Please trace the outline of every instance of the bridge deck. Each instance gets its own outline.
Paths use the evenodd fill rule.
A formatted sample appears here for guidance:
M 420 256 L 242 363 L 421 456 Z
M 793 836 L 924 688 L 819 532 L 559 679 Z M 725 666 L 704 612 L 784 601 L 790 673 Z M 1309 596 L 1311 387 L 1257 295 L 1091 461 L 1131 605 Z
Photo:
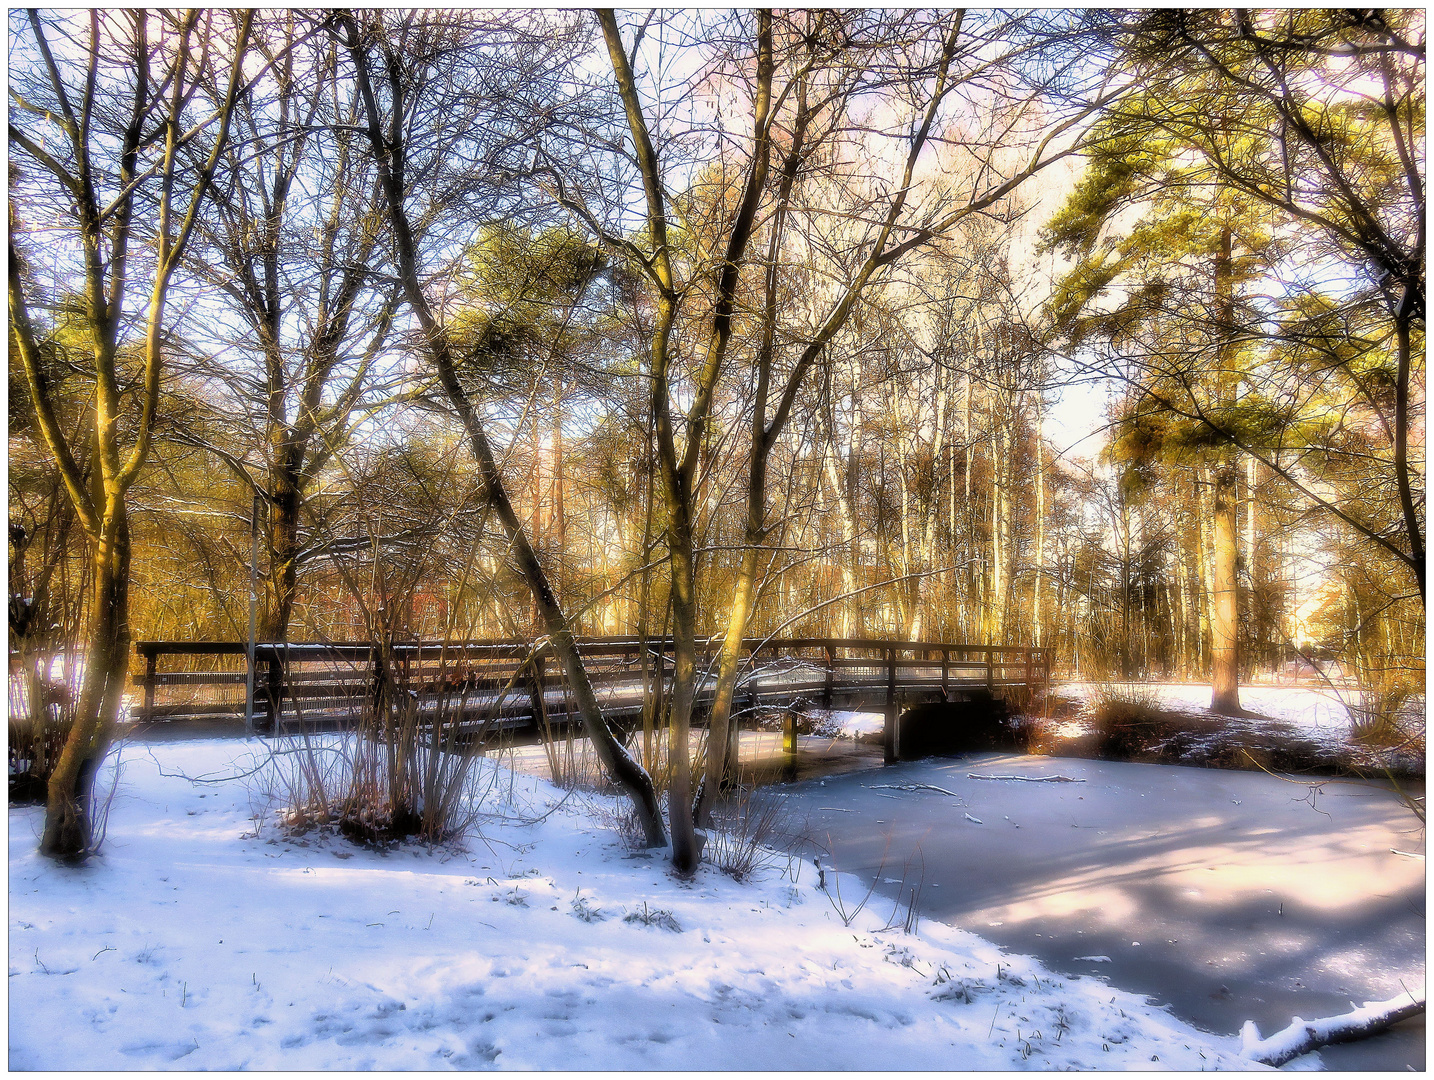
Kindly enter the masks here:
M 1023 647 L 863 639 L 749 639 L 736 692 L 737 709 L 790 704 L 802 697 L 815 706 L 895 710 L 902 703 L 964 696 L 983 690 L 998 697 L 1048 681 L 1050 650 Z M 391 648 L 393 685 L 416 700 L 421 714 L 442 715 L 486 736 L 506 732 L 560 728 L 577 721 L 563 673 L 547 643 L 487 641 L 401 644 Z M 255 713 L 260 729 L 279 731 L 296 724 L 354 722 L 376 687 L 377 651 L 366 643 L 262 644 L 255 646 Z M 131 712 L 139 722 L 198 717 L 243 717 L 246 711 L 247 649 L 243 642 L 138 642 L 136 648 L 146 667 L 136 679 L 143 700 Z M 607 719 L 622 726 L 638 721 L 649 698 L 659 705 L 672 686 L 672 640 L 603 637 L 578 642 L 590 680 Z M 702 648 L 697 705 L 709 704 L 713 694 L 716 642 Z

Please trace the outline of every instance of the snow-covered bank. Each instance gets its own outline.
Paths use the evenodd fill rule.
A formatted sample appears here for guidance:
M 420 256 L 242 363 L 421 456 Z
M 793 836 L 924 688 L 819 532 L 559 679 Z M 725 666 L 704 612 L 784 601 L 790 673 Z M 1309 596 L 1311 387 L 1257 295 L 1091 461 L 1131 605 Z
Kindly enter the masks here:
M 1289 725 L 1308 737 L 1317 739 L 1346 738 L 1351 724 L 1350 711 L 1334 692 L 1325 687 L 1257 685 L 1240 686 L 1240 704 L 1248 711 Z M 1131 694 L 1150 697 L 1158 708 L 1198 714 L 1209 712 L 1211 692 L 1209 683 L 1133 683 L 1115 684 L 1115 688 L 1126 687 Z M 1095 684 L 1084 682 L 1057 683 L 1051 688 L 1057 694 L 1089 701 L 1102 688 Z
M 56 867 L 34 853 L 40 809 L 10 810 L 10 1068 L 19 1069 L 174 1068 L 358 1069 L 499 1068 L 704 1069 L 1247 1069 L 1234 1040 L 1204 1034 L 1093 977 L 1071 980 L 956 929 L 923 919 L 917 935 L 882 929 L 894 914 L 876 898 L 847 927 L 809 864 L 780 862 L 758 883 L 740 884 L 707 867 L 686 884 L 671 877 L 660 858 L 633 857 L 589 813 L 587 796 L 570 796 L 533 777 L 504 775 L 491 817 L 466 852 L 370 851 L 333 839 L 285 840 L 250 820 L 263 786 L 250 773 L 266 751 L 258 741 L 202 740 L 127 746 L 104 854 L 80 871 Z M 843 875 L 842 897 L 849 914 L 865 890 Z
M 1276 771 L 1389 774 L 1407 780 L 1424 778 L 1423 698 L 1412 698 L 1402 707 L 1399 732 L 1389 742 L 1371 741 L 1356 727 L 1362 707 L 1353 687 L 1242 685 L 1239 692 L 1244 715 L 1232 717 L 1211 712 L 1209 684 L 1068 682 L 1053 684 L 1035 710 L 1032 747 L 1046 753 L 1190 764 L 1247 767 L 1253 762 Z M 1116 713 L 1101 715 L 1105 701 L 1116 701 Z

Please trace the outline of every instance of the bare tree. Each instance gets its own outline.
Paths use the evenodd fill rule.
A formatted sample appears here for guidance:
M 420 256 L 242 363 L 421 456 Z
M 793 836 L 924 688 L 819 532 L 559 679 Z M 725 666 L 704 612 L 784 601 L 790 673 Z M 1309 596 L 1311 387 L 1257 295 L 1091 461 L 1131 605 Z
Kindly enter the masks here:
M 9 286 L 11 323 L 41 433 L 58 467 L 92 551 L 94 596 L 82 691 L 69 737 L 50 781 L 42 852 L 57 857 L 83 856 L 92 844 L 84 775 L 101 752 L 118 712 L 128 662 L 130 553 L 126 498 L 149 454 L 164 361 L 168 293 L 215 178 L 240 92 L 252 14 L 95 12 L 88 15 L 88 40 L 72 16 L 57 26 L 31 11 L 22 32 L 28 70 L 11 84 L 10 146 L 46 174 L 49 184 L 32 190 L 79 248 L 73 281 L 81 294 L 92 348 L 95 403 L 92 449 L 95 462 L 87 478 L 70 434 L 61 428 L 42 367 L 33 316 L 12 239 Z M 130 284 L 148 273 L 149 287 L 139 324 L 142 346 L 131 337 Z M 202 93 L 212 63 L 228 69 L 220 98 Z M 206 139 L 211 145 L 198 170 L 185 169 L 184 149 Z M 50 45 L 55 32 L 77 44 L 58 53 Z M 152 261 L 133 249 L 152 246 Z
M 535 80 L 534 53 L 552 42 L 540 32 L 526 33 L 513 22 L 485 28 L 465 16 L 431 17 L 407 15 L 388 25 L 380 15 L 367 18 L 362 29 L 353 13 L 336 16 L 331 24 L 349 58 L 363 111 L 362 130 L 377 167 L 390 228 L 397 275 L 408 307 L 418 325 L 419 344 L 435 372 L 447 404 L 461 422 L 478 469 L 481 492 L 506 539 L 522 578 L 526 581 L 565 674 L 585 730 L 607 772 L 633 800 L 650 845 L 666 843 L 651 778 L 618 741 L 603 716 L 579 654 L 571 626 L 510 499 L 474 393 L 464 385 L 449 328 L 426 293 L 420 263 L 420 232 L 410 215 L 415 191 L 439 178 L 421 173 L 415 139 L 424 139 L 426 153 L 453 154 L 453 142 L 437 148 L 435 142 L 456 131 L 455 141 L 476 140 L 481 133 L 496 141 L 521 141 L 531 134 L 532 114 L 517 109 L 516 82 Z M 460 81 L 445 97 L 443 79 L 475 73 L 510 84 L 498 88 Z M 480 184 L 487 163 L 476 155 L 469 160 Z M 434 207 L 452 192 L 424 191 Z
M 730 774 L 728 725 L 743 639 L 754 609 L 755 588 L 768 534 L 768 471 L 773 449 L 787 428 L 808 375 L 851 317 L 859 302 L 899 264 L 960 227 L 962 222 L 1001 206 L 1022 183 L 1071 151 L 1061 137 L 1091 110 L 1081 106 L 1024 143 L 1013 135 L 1039 100 L 1033 87 L 996 114 L 1008 140 L 962 144 L 970 159 L 944 162 L 952 171 L 972 177 L 967 187 L 948 181 L 929 191 L 923 172 L 945 144 L 944 116 L 981 110 L 994 68 L 988 49 L 1005 44 L 1010 58 L 1026 51 L 1014 25 L 958 14 L 945 23 L 896 22 L 891 26 L 828 29 L 837 45 L 826 55 L 808 53 L 792 80 L 790 133 L 770 211 L 769 248 L 753 373 L 756 390 L 752 404 L 744 556 L 727 622 L 710 722 L 705 797 L 697 813 L 704 819 L 719 783 Z M 809 182 L 802 202 L 809 232 L 802 257 L 809 262 L 814 254 L 811 236 L 841 236 L 840 252 L 830 252 L 830 294 L 805 326 L 779 319 L 776 284 L 793 184 L 815 151 L 861 142 L 845 104 L 874 85 L 885 88 L 909 112 L 886 132 L 894 177 L 842 177 L 835 198 L 831 183 Z M 781 340 L 794 356 L 783 378 L 778 374 L 776 343 Z M 867 224 L 846 235 L 831 220 L 843 218 Z M 800 41 L 821 40 L 821 26 L 791 35 Z M 912 58 L 922 43 L 929 47 L 925 62 Z
M 181 328 L 193 356 L 192 369 L 207 391 L 196 415 L 176 418 L 174 437 L 206 447 L 267 504 L 268 586 L 257 633 L 261 641 L 286 641 L 301 565 L 323 554 L 324 545 L 305 544 L 301 518 L 305 498 L 331 458 L 379 405 L 383 389 L 373 370 L 388 340 L 398 293 L 376 262 L 385 234 L 376 172 L 352 133 L 360 106 L 355 94 L 342 96 L 336 83 L 337 45 L 308 21 L 290 12 L 263 17 L 255 27 L 252 47 L 272 65 L 240 102 L 224 164 L 233 180 L 214 195 L 214 212 L 199 227 L 189 260 L 193 276 L 222 304 L 196 303 Z M 225 332 L 216 334 L 216 309 L 231 314 L 243 334 L 233 335 L 230 318 L 217 320 Z
M 1061 139 L 1083 112 L 1060 119 L 1019 152 L 1020 163 L 990 172 L 1002 149 L 973 150 L 972 189 L 955 194 L 930 174 L 962 86 L 978 99 L 1002 82 L 985 53 L 1002 47 L 1003 23 L 955 15 L 934 20 L 905 14 L 773 16 L 765 12 L 729 19 L 644 20 L 627 46 L 615 14 L 598 12 L 628 138 L 607 140 L 609 168 L 629 171 L 606 196 L 607 216 L 595 209 L 602 197 L 556 167 L 556 196 L 648 281 L 652 331 L 646 360 L 664 494 L 673 615 L 675 665 L 671 723 L 673 770 L 669 807 L 677 868 L 689 870 L 697 856 L 688 844 L 686 754 L 696 678 L 696 643 L 700 622 L 695 546 L 700 464 L 709 441 L 737 315 L 750 323 L 751 450 L 747 454 L 747 525 L 733 603 L 728 610 L 709 732 L 708 798 L 725 772 L 732 695 L 768 532 L 767 475 L 773 449 L 785 430 L 807 375 L 851 314 L 861 295 L 900 259 L 953 228 L 962 218 L 991 208 L 1063 150 Z M 810 235 L 840 250 L 823 253 L 833 282 L 811 324 L 799 331 L 778 326 L 776 307 L 793 186 L 819 146 L 878 161 L 876 172 L 857 170 L 835 180 L 830 190 L 805 189 L 804 214 L 836 192 L 839 200 L 824 225 L 812 225 Z M 668 35 L 699 57 L 674 87 L 664 83 L 660 63 L 644 74 L 635 64 L 657 35 Z M 684 190 L 700 160 L 715 160 L 721 186 L 710 217 L 695 225 L 696 189 Z M 745 312 L 741 279 L 751 243 L 760 233 L 767 240 L 769 274 Z M 880 98 L 896 118 L 863 127 L 847 116 L 842 103 L 863 91 Z M 619 227 L 624 208 L 639 198 L 643 207 L 643 231 L 636 237 Z M 1018 107 L 1001 118 L 1008 133 L 1033 119 Z M 719 117 L 733 107 L 744 117 L 740 138 Z M 1026 54 L 1033 46 L 1012 37 L 1009 55 Z M 795 336 L 800 343 L 787 365 L 781 356 Z M 677 399 L 687 404 L 680 417 L 672 414 Z

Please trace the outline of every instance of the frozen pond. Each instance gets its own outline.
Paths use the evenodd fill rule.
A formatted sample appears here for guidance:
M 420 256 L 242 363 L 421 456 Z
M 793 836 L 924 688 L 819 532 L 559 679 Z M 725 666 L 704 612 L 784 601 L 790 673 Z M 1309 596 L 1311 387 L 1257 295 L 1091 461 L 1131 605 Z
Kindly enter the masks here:
M 1343 1013 L 1355 1001 L 1388 999 L 1405 987 L 1422 996 L 1425 979 L 1425 874 L 1423 826 L 1384 786 L 1326 779 L 1317 790 L 1264 773 L 981 753 L 868 770 L 778 788 L 839 871 L 853 873 L 877 889 L 888 898 L 918 888 L 920 914 L 962 927 L 1015 951 L 1037 956 L 1055 970 L 1098 978 L 1172 1006 L 1176 1014 L 1214 1032 L 1233 1033 L 1249 1018 L 1267 1034 L 1292 1020 Z M 1327 1067 L 1339 1069 L 1424 1069 L 1424 1022 L 1418 1018 L 1372 1040 L 1320 1051 Z M 969 778 L 981 776 L 1067 776 L 1079 783 Z

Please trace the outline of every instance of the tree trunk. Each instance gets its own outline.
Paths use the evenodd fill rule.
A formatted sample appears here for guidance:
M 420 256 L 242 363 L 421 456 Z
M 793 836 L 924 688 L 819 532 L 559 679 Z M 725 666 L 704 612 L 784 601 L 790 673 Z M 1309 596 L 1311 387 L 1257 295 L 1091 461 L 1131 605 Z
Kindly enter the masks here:
M 1245 571 L 1252 585 L 1255 581 L 1257 568 L 1257 524 L 1259 469 L 1259 462 L 1252 456 L 1247 459 L 1245 476 L 1246 490 Z
M 1220 448 L 1214 469 L 1213 529 L 1214 537 L 1211 608 L 1211 710 L 1226 715 L 1240 714 L 1238 686 L 1238 661 L 1239 605 L 1237 571 L 1238 547 L 1238 468 L 1233 447 Z M 1233 323 L 1232 230 L 1228 223 L 1222 230 L 1214 268 L 1215 288 L 1221 323 L 1217 330 L 1222 336 L 1219 352 L 1219 368 L 1214 374 L 1218 399 L 1223 406 L 1234 403 L 1236 389 L 1231 337 Z
M 567 551 L 567 529 L 564 484 L 563 398 L 561 384 L 555 384 L 553 402 L 551 505 L 552 546 L 555 553 L 554 574 L 559 591 L 563 588 L 562 560 Z
M 1188 668 L 1188 654 L 1189 604 L 1188 599 L 1189 577 L 1186 555 L 1186 548 L 1182 537 L 1177 537 L 1175 548 L 1175 573 L 1177 590 L 1178 620 L 1175 625 L 1176 633 L 1175 645 L 1176 667 L 1177 672 L 1182 679 Z
M 1045 486 L 1043 442 L 1044 426 L 1043 389 L 1038 388 L 1036 398 L 1036 424 L 1035 443 L 1036 463 L 1035 482 L 1036 544 L 1032 608 L 1032 636 L 1035 647 L 1041 647 L 1043 642 L 1042 623 L 1042 586 L 1045 573 L 1044 565 L 1045 555 Z
M 702 798 L 696 809 L 696 824 L 705 828 L 710 825 L 712 805 L 720 788 L 732 778 L 736 763 L 730 759 L 729 747 L 732 707 L 745 630 L 751 615 L 760 555 L 760 536 L 754 540 L 750 535 L 743 556 L 728 618 L 728 627 L 718 658 L 718 675 L 709 719 L 705 773 L 702 788 Z
M 527 530 L 533 547 L 540 556 L 547 556 L 543 516 L 542 463 L 543 452 L 541 428 L 535 423 L 533 431 L 533 456 L 528 477 L 531 500 L 531 513 L 527 522 Z M 530 616 L 534 634 L 540 633 L 543 620 L 540 602 L 532 596 Z
M 840 464 L 830 417 L 822 449 L 822 465 L 829 485 L 835 498 L 841 526 L 840 567 L 842 594 L 850 598 L 840 603 L 840 619 L 838 636 L 850 637 L 856 622 L 852 611 L 858 599 L 850 595 L 856 590 L 857 554 L 857 540 L 853 514 L 848 495 L 848 483 Z
M 672 837 L 673 867 L 680 874 L 689 874 L 696 868 L 700 855 L 696 842 L 692 813 L 693 799 L 691 772 L 690 732 L 697 678 L 695 568 L 690 530 L 684 529 L 671 541 L 673 646 L 673 685 L 671 695 L 668 748 L 669 758 L 668 821 Z M 669 515 L 675 509 L 669 502 Z
M 996 444 L 992 462 L 991 507 L 991 546 L 992 568 L 990 643 L 1004 645 L 1006 638 L 1006 616 L 1009 602 L 1010 582 L 1010 537 L 1009 526 L 1010 504 L 1007 488 L 1007 466 L 1009 459 L 1009 440 L 1001 420 L 997 420 Z
M 657 707 L 661 694 L 662 669 L 660 663 L 652 670 L 648 640 L 650 635 L 649 616 L 652 604 L 652 576 L 651 557 L 654 546 L 653 527 L 654 492 L 653 481 L 654 467 L 650 437 L 644 441 L 645 469 L 644 479 L 645 503 L 640 582 L 636 626 L 640 652 L 640 666 L 643 688 L 642 723 L 643 737 L 643 763 L 648 770 L 653 770 L 655 761 L 654 735 Z
M 946 446 L 947 470 L 947 528 L 951 570 L 949 574 L 949 590 L 946 607 L 947 614 L 945 625 L 950 628 L 953 619 L 961 620 L 966 598 L 961 597 L 960 583 L 962 572 L 958 565 L 963 546 L 958 545 L 958 527 L 956 489 L 954 440 L 948 438 Z M 965 637 L 966 629 L 963 623 L 958 623 L 956 631 L 957 641 Z
M 296 593 L 301 496 L 296 475 L 286 468 L 276 467 L 270 471 L 269 503 L 272 564 L 270 571 L 272 596 L 265 608 L 258 632 L 259 640 L 269 642 L 286 641 Z
M 1426 571 L 1423 533 L 1415 500 L 1408 453 L 1408 443 L 1410 420 L 1410 378 L 1412 354 L 1411 335 L 1416 308 L 1422 309 L 1422 304 L 1416 304 L 1416 298 L 1422 296 L 1422 287 L 1416 291 L 1414 284 L 1406 281 L 1395 315 L 1397 350 L 1397 367 L 1395 393 L 1394 443 L 1394 469 L 1410 554 L 1409 563 L 1415 576 L 1422 605 L 1426 595 Z M 1421 229 L 1420 246 L 1422 250 L 1423 234 Z
M 87 490 L 70 441 L 61 426 L 41 364 L 13 243 L 10 251 L 9 292 L 12 343 L 20 354 L 36 419 L 90 543 L 95 574 L 91 632 L 80 699 L 67 740 L 49 784 L 42 853 L 60 857 L 83 857 L 93 845 L 88 799 L 90 781 L 120 707 L 129 650 L 128 602 L 130 551 L 126 497 L 149 456 L 161 385 L 165 309 L 170 281 L 183 255 L 223 151 L 240 85 L 253 12 L 242 15 L 212 150 L 189 189 L 187 210 L 181 205 L 176 188 L 180 120 L 191 63 L 191 36 L 199 22 L 198 12 L 186 16 L 167 73 L 161 65 L 152 83 L 149 65 L 124 56 L 115 62 L 141 73 L 129 115 L 118 141 L 92 134 L 96 78 L 107 83 L 109 74 L 96 75 L 104 52 L 98 19 L 91 24 L 89 82 L 78 122 L 72 114 L 65 126 L 76 171 L 72 174 L 42 151 L 41 160 L 75 196 L 71 206 L 83 255 L 83 296 L 94 366 L 92 466 Z M 147 175 L 159 184 L 157 214 L 146 215 L 145 230 L 153 226 L 153 276 L 145 316 L 142 379 L 123 393 L 117 361 L 120 327 L 126 320 L 127 263 L 137 192 Z M 164 143 L 164 152 L 154 168 L 138 177 L 133 172 L 143 139 Z M 126 455 L 118 442 L 126 391 L 139 409 L 127 419 L 134 438 Z M 95 176 L 115 177 L 123 190 L 104 212 Z M 69 96 L 52 61 L 48 65 L 54 91 L 63 103 Z M 37 14 L 30 15 L 40 52 L 49 57 Z M 145 13 L 136 14 L 137 43 L 145 41 Z M 25 144 L 24 132 L 12 125 L 12 146 Z
M 39 851 L 46 856 L 69 859 L 84 858 L 93 843 L 90 801 L 94 770 L 105 752 L 124 688 L 130 643 L 128 600 L 130 541 L 123 496 L 107 500 L 107 522 L 100 541 L 93 549 L 94 595 L 90 636 L 84 659 L 84 679 L 71 730 L 48 783 L 46 819 Z M 67 667 L 75 658 L 65 657 Z
M 888 382 L 889 394 L 886 404 L 890 414 L 896 421 L 893 432 L 900 502 L 899 576 L 905 580 L 898 582 L 895 592 L 897 607 L 897 636 L 905 636 L 909 641 L 919 622 L 917 611 L 918 594 L 912 587 L 910 576 L 913 572 L 911 524 L 911 494 L 907 475 L 908 463 L 908 444 L 902 433 L 909 422 L 904 415 L 899 393 L 894 385 Z
M 1233 463 L 1222 462 L 1215 469 L 1213 522 L 1214 544 L 1213 573 L 1210 609 L 1211 647 L 1212 711 L 1226 715 L 1238 715 L 1240 711 L 1238 683 L 1238 583 L 1236 577 L 1238 532 L 1237 527 L 1238 494 L 1237 473 Z
M 1120 677 L 1127 681 L 1133 679 L 1130 622 L 1131 592 L 1132 534 L 1128 501 L 1122 494 L 1120 498 L 1119 537 L 1122 552 L 1121 565 L 1121 636 L 1119 656 L 1120 660 Z

